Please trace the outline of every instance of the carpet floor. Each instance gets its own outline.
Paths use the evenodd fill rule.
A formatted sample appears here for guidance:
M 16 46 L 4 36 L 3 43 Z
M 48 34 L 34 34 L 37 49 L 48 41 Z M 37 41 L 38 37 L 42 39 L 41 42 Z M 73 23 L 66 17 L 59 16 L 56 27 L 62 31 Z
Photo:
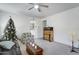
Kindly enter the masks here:
M 41 47 L 41 49 L 42 47 L 44 51 L 43 52 L 44 55 L 79 55 L 79 53 L 71 52 L 69 51 L 71 51 L 71 47 L 57 42 L 51 42 L 41 39 L 35 39 L 35 43 Z M 28 55 L 28 53 L 26 51 L 26 46 L 19 41 L 18 40 L 21 50 L 22 54 L 24 55 Z M 75 49 L 78 51 L 79 51 L 79 49 Z

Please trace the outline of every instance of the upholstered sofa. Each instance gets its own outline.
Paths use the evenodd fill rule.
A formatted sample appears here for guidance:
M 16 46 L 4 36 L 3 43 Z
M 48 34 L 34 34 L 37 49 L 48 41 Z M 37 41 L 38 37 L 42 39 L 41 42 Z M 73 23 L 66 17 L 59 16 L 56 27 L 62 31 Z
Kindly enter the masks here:
M 13 43 L 16 43 L 10 48 L 12 49 L 7 49 L 3 48 L 0 44 L 0 55 L 21 55 L 21 52 L 20 47 L 17 41 L 17 40 Z M 0 43 L 4 41 L 7 41 L 2 39 L 4 38 L 0 37 L 0 38 Z

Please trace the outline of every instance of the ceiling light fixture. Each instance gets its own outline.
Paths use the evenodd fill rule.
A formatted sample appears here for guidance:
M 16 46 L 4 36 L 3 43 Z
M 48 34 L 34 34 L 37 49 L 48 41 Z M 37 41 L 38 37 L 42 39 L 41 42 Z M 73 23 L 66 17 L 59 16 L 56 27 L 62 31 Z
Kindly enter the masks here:
M 39 5 L 34 5 L 34 8 L 37 9 L 39 8 Z

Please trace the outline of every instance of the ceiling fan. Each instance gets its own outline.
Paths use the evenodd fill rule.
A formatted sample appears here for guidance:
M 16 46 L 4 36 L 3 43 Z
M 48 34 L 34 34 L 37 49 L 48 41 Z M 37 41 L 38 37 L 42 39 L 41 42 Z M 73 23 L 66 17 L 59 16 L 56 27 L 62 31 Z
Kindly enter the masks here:
M 34 5 L 32 7 L 27 10 L 30 10 L 34 8 L 40 12 L 41 12 L 41 8 L 39 7 L 43 7 L 48 8 L 48 5 L 44 5 L 37 3 L 29 3 L 29 4 Z

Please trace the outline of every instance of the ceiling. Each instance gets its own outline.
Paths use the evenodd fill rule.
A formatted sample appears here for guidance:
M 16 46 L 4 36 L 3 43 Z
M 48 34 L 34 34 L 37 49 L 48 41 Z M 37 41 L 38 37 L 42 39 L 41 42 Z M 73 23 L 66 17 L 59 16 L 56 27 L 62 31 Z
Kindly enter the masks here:
M 28 9 L 33 6 L 33 5 L 26 3 L 0 3 L 0 13 L 8 12 L 16 14 L 21 14 L 31 17 L 35 16 L 38 17 L 43 18 L 48 16 L 53 15 L 57 13 L 65 11 L 79 6 L 79 3 L 39 3 L 42 4 L 50 6 L 48 8 L 40 7 L 42 11 L 40 12 L 39 13 L 36 9 L 28 10 Z

